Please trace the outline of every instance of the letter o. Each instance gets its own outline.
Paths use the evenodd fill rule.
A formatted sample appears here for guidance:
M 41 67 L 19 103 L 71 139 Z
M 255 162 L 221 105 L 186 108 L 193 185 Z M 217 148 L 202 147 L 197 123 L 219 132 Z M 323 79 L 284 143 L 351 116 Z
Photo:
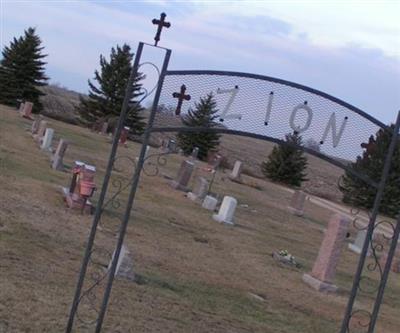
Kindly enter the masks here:
M 310 127 L 313 116 L 313 112 L 311 108 L 308 105 L 304 104 L 298 104 L 293 110 L 289 119 L 289 123 L 293 131 L 298 131 L 296 132 L 301 133 L 305 131 Z M 294 123 L 297 113 L 301 109 L 305 110 L 307 113 L 307 120 L 305 124 L 301 129 L 300 126 L 296 126 Z

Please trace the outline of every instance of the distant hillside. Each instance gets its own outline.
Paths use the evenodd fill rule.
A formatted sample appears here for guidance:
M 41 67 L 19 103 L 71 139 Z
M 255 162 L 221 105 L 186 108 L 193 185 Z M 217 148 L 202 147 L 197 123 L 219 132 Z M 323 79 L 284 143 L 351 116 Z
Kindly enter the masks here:
M 41 88 L 46 95 L 41 97 L 41 101 L 44 107 L 43 114 L 49 117 L 70 123 L 75 124 L 80 124 L 80 118 L 76 108 L 79 104 L 81 94 L 63 87 L 56 85 L 52 84 Z

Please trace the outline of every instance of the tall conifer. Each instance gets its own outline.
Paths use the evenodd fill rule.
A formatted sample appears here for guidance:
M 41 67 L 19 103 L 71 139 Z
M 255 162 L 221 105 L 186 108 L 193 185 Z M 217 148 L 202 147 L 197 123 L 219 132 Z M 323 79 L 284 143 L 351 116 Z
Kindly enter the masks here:
M 351 166 L 354 171 L 364 174 L 377 183 L 379 183 L 390 143 L 394 127 L 392 124 L 391 131 L 380 129 L 375 136 L 371 136 L 368 143 L 363 143 L 362 146 L 365 150 Z M 343 181 L 340 188 L 343 193 L 343 202 L 370 209 L 372 208 L 376 193 L 376 189 L 358 178 L 351 173 L 346 171 Z M 400 143 L 398 143 L 393 156 L 388 180 L 386 185 L 382 202 L 380 207 L 380 211 L 390 216 L 394 216 L 400 212 Z
M 295 147 L 287 145 L 280 145 L 274 147 L 266 162 L 262 162 L 261 168 L 264 175 L 272 180 L 296 187 L 300 186 L 303 181 L 307 180 L 305 171 L 307 166 L 307 159 L 303 151 L 295 148 Z M 285 141 L 290 144 L 302 146 L 302 137 L 296 132 L 285 135 Z
M 195 110 L 190 109 L 187 115 L 183 116 L 182 121 L 185 126 L 192 127 L 199 127 L 212 128 L 217 126 L 217 122 L 214 120 L 219 117 L 215 114 L 218 112 L 215 99 L 212 93 L 210 93 L 206 96 L 201 98 L 199 102 L 195 104 Z M 205 159 L 209 151 L 215 149 L 219 144 L 220 135 L 216 133 L 203 132 L 195 133 L 187 133 L 183 132 L 178 134 L 177 138 L 179 147 L 183 150 L 185 154 L 190 154 L 195 146 L 199 148 L 198 159 Z
M 39 97 L 44 95 L 38 87 L 46 85 L 48 79 L 45 74 L 45 70 L 44 66 L 46 63 L 41 60 L 48 55 L 42 54 L 43 47 L 41 45 L 41 39 L 36 33 L 35 28 L 30 27 L 25 31 L 23 36 L 16 38 L 11 41 L 9 46 L 5 46 L 2 52 L 2 58 L 0 62 L 0 103 L 16 107 L 18 100 L 34 102 L 33 112 L 38 112 L 42 109 L 42 105 L 39 100 Z
M 94 79 L 97 85 L 88 80 L 89 88 L 89 94 L 88 98 L 81 98 L 81 102 L 79 107 L 79 111 L 83 119 L 90 123 L 92 123 L 99 119 L 109 120 L 118 117 L 120 114 L 132 66 L 133 55 L 129 45 L 125 44 L 121 47 L 111 48 L 110 59 L 108 62 L 103 55 L 100 55 L 100 71 L 95 70 Z M 131 127 L 131 134 L 142 134 L 144 127 L 144 123 L 143 118 L 140 114 L 143 109 L 137 102 L 137 98 L 142 94 L 140 91 L 141 85 L 140 81 L 145 77 L 139 73 L 134 79 L 133 87 L 133 91 L 130 102 L 127 119 L 125 125 Z

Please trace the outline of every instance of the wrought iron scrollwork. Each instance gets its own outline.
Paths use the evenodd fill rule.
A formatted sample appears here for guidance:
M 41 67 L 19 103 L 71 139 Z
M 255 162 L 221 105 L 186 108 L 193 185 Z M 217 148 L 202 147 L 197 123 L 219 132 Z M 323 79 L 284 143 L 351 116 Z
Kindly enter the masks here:
M 160 168 L 158 167 L 163 167 L 167 165 L 167 156 L 175 153 L 171 151 L 167 151 L 169 152 L 165 152 L 154 154 L 152 154 L 146 157 L 142 169 L 145 175 L 152 177 L 159 175 Z
M 349 214 L 352 218 L 352 227 L 358 232 L 363 231 L 370 235 L 366 241 L 369 243 L 366 257 L 359 259 L 365 261 L 364 268 L 357 284 L 357 293 L 364 296 L 375 297 L 379 290 L 384 273 L 384 268 L 382 264 L 381 258 L 388 250 L 390 246 L 390 242 L 394 239 L 395 224 L 388 219 L 380 219 L 376 218 L 372 230 L 372 232 L 368 233 L 370 223 L 373 216 L 372 211 L 367 210 L 354 206 L 350 208 Z M 373 316 L 373 312 L 366 309 L 360 309 L 355 306 L 350 313 L 346 333 L 358 332 L 369 332 L 370 326 Z M 343 183 L 344 175 L 338 178 L 338 185 L 339 189 L 343 187 Z
M 355 328 L 355 332 L 360 333 L 360 328 L 364 330 L 364 329 L 368 329 L 369 325 L 370 325 L 371 319 L 372 314 L 369 311 L 365 310 L 356 310 L 354 311 L 353 311 L 350 317 L 350 319 L 348 327 L 348 333 L 353 332 L 352 328 Z
M 96 288 L 101 285 L 103 281 L 107 278 L 109 271 L 108 266 L 104 262 L 110 262 L 112 257 L 111 252 L 103 248 L 93 248 L 91 252 L 89 263 L 89 270 L 88 275 L 90 280 L 89 285 L 81 294 L 79 300 L 79 304 L 84 307 L 85 313 L 81 313 L 83 309 L 79 306 L 76 316 L 80 324 L 84 326 L 91 326 L 96 324 L 100 306 L 96 293 Z

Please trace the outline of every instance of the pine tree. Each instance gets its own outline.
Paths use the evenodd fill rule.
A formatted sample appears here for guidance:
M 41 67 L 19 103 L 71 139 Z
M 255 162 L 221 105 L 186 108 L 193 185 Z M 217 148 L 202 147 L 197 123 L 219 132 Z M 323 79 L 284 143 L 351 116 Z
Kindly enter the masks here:
M 305 170 L 307 166 L 307 159 L 303 151 L 295 148 L 295 147 L 287 145 L 280 145 L 274 147 L 268 158 L 268 161 L 262 163 L 261 168 L 264 175 L 275 181 L 290 185 L 299 187 L 303 181 L 307 180 Z M 290 144 L 301 146 L 302 144 L 302 137 L 296 132 L 285 135 L 285 141 Z
M 381 129 L 377 132 L 376 136 L 371 136 L 368 143 L 363 143 L 361 146 L 365 149 L 362 156 L 358 156 L 356 161 L 350 167 L 356 172 L 366 175 L 371 179 L 377 183 L 380 181 L 385 160 L 392 136 L 394 125 L 391 126 L 392 131 Z M 343 194 L 343 202 L 368 209 L 372 208 L 377 190 L 363 181 L 348 171 L 347 170 L 340 188 Z M 380 212 L 390 216 L 394 216 L 399 213 L 400 207 L 400 142 L 396 148 L 393 157 L 389 176 L 386 185 L 382 202 L 380 208 Z
M 3 57 L 0 62 L 0 103 L 12 106 L 17 106 L 18 100 L 34 102 L 33 111 L 37 113 L 42 109 L 42 105 L 39 100 L 39 97 L 44 95 L 38 88 L 45 85 L 48 79 L 45 74 L 44 64 L 47 64 L 41 60 L 48 55 L 42 54 L 43 47 L 41 45 L 41 38 L 36 34 L 35 29 L 31 27 L 24 31 L 24 36 L 13 39 L 9 46 L 5 46 L 2 52 Z
M 217 126 L 217 122 L 214 120 L 219 117 L 215 114 L 219 111 L 216 108 L 216 102 L 213 94 L 209 93 L 207 96 L 200 98 L 199 102 L 195 104 L 195 109 L 190 109 L 187 115 L 182 118 L 182 121 L 185 126 L 192 127 L 201 127 L 212 128 Z M 195 146 L 199 148 L 198 158 L 202 160 L 206 158 L 209 151 L 215 149 L 219 144 L 220 135 L 216 133 L 205 132 L 197 133 L 188 133 L 182 132 L 177 135 L 178 144 L 185 154 L 190 154 Z
M 78 110 L 84 120 L 88 123 L 93 123 L 98 119 L 111 120 L 117 118 L 120 114 L 132 66 L 133 55 L 130 47 L 126 43 L 122 47 L 118 46 L 111 49 L 110 59 L 108 62 L 103 55 L 100 55 L 100 72 L 95 70 L 94 80 L 97 82 L 97 86 L 88 79 L 89 89 L 89 94 L 88 98 L 81 98 L 81 102 Z M 142 133 L 144 128 L 144 123 L 143 118 L 140 114 L 143 108 L 134 100 L 142 94 L 140 91 L 141 86 L 140 81 L 145 77 L 139 72 L 134 79 L 132 96 L 125 125 L 131 128 L 130 133 L 137 135 Z

